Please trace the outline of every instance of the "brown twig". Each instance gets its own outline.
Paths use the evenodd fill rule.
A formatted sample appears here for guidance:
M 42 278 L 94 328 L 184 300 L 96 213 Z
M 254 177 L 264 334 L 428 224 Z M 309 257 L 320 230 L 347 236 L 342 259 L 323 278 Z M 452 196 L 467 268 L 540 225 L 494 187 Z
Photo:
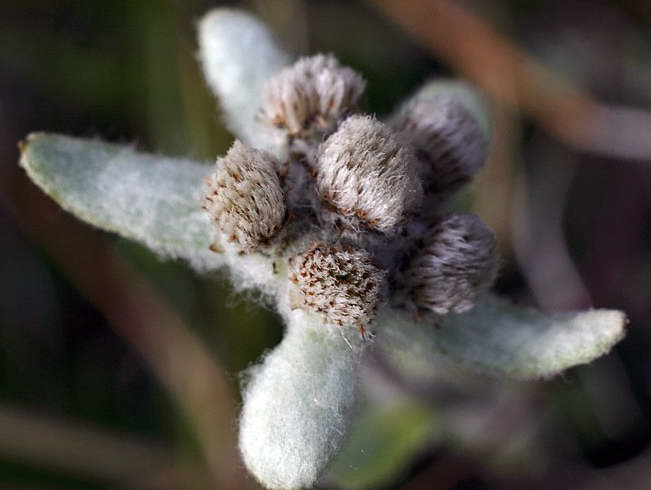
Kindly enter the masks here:
M 369 0 L 392 18 L 433 53 L 477 85 L 498 102 L 526 111 L 542 128 L 567 144 L 579 149 L 601 154 L 636 159 L 651 159 L 651 114 L 644 111 L 604 105 L 534 60 L 475 14 L 449 0 Z

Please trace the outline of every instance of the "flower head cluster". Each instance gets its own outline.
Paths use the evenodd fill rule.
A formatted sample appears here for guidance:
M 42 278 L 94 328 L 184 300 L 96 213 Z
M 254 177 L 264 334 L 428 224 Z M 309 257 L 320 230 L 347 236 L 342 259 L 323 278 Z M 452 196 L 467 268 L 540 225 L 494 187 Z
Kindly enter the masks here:
M 480 292 L 490 286 L 495 276 L 495 244 L 491 230 L 473 215 L 446 215 L 441 205 L 463 181 L 467 181 L 486 159 L 486 142 L 478 124 L 459 99 L 438 97 L 419 100 L 400 109 L 389 126 L 372 117 L 354 114 L 354 105 L 364 85 L 360 76 L 328 55 L 302 59 L 271 78 L 263 89 L 264 97 L 260 113 L 264 121 L 285 131 L 285 144 L 289 147 L 284 162 L 237 141 L 225 157 L 218 160 L 215 173 L 208 179 L 203 204 L 216 227 L 221 250 L 231 244 L 240 255 L 262 250 L 289 264 L 291 282 L 297 286 L 291 306 L 322 313 L 326 328 L 352 326 L 364 329 L 370 326 L 384 292 L 388 299 L 415 312 L 443 314 L 468 310 Z M 319 244 L 300 251 L 311 240 Z M 431 196 L 438 205 L 434 211 L 429 200 Z

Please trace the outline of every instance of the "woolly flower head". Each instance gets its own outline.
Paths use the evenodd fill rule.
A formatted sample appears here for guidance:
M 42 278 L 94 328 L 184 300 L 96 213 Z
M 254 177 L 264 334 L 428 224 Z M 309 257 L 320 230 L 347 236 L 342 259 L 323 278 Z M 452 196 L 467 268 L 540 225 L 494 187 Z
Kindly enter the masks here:
M 399 229 L 421 204 L 422 186 L 417 176 L 412 149 L 400 145 L 394 133 L 382 123 L 368 116 L 351 116 L 341 123 L 337 131 L 319 146 L 316 185 L 322 202 L 325 215 L 345 228 L 357 230 L 361 227 L 391 235 Z
M 362 331 L 373 320 L 380 298 L 380 293 L 384 277 L 383 272 L 373 264 L 370 256 L 366 251 L 359 249 L 335 247 L 316 244 L 307 251 L 289 259 L 290 280 L 297 285 L 299 291 L 295 306 L 299 308 L 324 314 L 325 324 L 341 327 L 348 325 L 357 325 Z
M 318 55 L 301 59 L 292 66 L 284 69 L 268 80 L 263 90 L 263 104 L 261 110 L 261 117 L 273 125 L 283 129 L 292 137 L 304 137 L 328 131 L 344 116 L 354 108 L 364 89 L 365 83 L 362 77 L 349 68 L 341 66 L 333 55 Z
M 425 234 L 422 248 L 414 255 L 401 273 L 402 292 L 409 294 L 404 306 L 411 310 L 442 315 L 452 312 L 460 313 L 471 309 L 479 293 L 491 286 L 497 271 L 497 262 L 495 252 L 495 238 L 493 233 L 477 216 L 468 214 L 452 214 L 434 224 Z
M 456 190 L 471 179 L 474 174 L 481 169 L 485 161 L 488 142 L 479 122 L 455 93 L 439 93 L 429 95 L 421 94 L 408 101 L 391 117 L 389 124 L 416 153 L 419 173 L 424 183 L 426 195 L 431 195 L 445 193 Z
M 203 208 L 210 216 L 213 222 L 226 241 L 234 243 L 244 252 L 253 252 L 262 246 L 279 231 L 285 216 L 285 208 L 283 195 L 279 180 L 274 168 L 274 159 L 269 155 L 245 146 L 241 142 L 236 142 L 225 157 L 218 160 L 216 172 L 206 179 L 206 192 L 203 198 Z
M 227 124 L 239 138 L 209 173 L 201 163 L 138 153 L 129 147 L 47 134 L 32 134 L 23 145 L 21 163 L 32 179 L 66 209 L 92 224 L 144 243 L 163 256 L 186 259 L 201 272 L 227 267 L 237 288 L 257 289 L 273 303 L 287 326 L 283 341 L 247 372 L 238 440 L 245 465 L 265 487 L 289 489 L 312 487 L 337 455 L 354 420 L 359 372 L 365 350 L 378 347 L 378 352 L 407 352 L 412 356 L 444 356 L 472 369 L 522 379 L 549 377 L 606 353 L 624 334 L 625 317 L 621 312 L 605 310 L 548 315 L 515 306 L 486 293 L 496 274 L 495 237 L 478 216 L 449 212 L 450 197 L 480 169 L 486 159 L 489 136 L 472 88 L 458 82 L 429 82 L 383 122 L 357 112 L 364 85 L 362 77 L 327 54 L 302 59 L 292 66 L 265 26 L 249 14 L 222 8 L 207 14 L 199 25 L 199 56 L 208 84 L 218 98 Z

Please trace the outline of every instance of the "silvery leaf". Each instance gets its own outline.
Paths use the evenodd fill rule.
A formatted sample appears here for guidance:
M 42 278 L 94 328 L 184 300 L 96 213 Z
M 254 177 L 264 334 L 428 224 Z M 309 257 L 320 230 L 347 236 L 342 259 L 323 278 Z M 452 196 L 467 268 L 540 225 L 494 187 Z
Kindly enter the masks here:
M 378 315 L 378 340 L 384 344 L 382 349 L 402 351 L 407 355 L 424 357 L 441 355 L 460 364 L 484 373 L 522 379 L 548 378 L 576 365 L 588 363 L 607 353 L 625 334 L 626 317 L 621 311 L 596 309 L 580 312 L 546 314 L 534 309 L 514 305 L 508 301 L 489 294 L 483 297 L 473 309 L 465 313 L 449 315 L 443 318 L 439 326 L 416 321 L 406 312 L 388 309 Z
M 142 154 L 127 146 L 106 143 L 98 140 L 82 139 L 46 133 L 33 133 L 22 145 L 21 164 L 33 181 L 62 207 L 87 223 L 143 243 L 164 257 L 185 259 L 200 271 L 218 268 L 223 260 L 221 256 L 209 250 L 213 237 L 208 217 L 201 209 L 199 195 L 203 180 L 210 170 L 208 166 L 189 160 Z

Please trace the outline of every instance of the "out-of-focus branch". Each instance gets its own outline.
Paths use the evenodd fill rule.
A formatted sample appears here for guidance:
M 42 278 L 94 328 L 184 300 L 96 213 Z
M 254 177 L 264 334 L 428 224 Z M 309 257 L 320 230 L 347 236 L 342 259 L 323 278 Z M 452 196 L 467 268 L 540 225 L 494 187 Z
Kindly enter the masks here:
M 191 482 L 205 481 L 207 475 L 198 468 L 183 468 L 178 465 L 176 455 L 159 444 L 130 435 L 110 432 L 68 420 L 60 420 L 8 407 L 3 405 L 0 409 L 0 454 L 12 460 L 68 473 L 104 482 L 118 482 L 126 488 L 149 489 L 171 489 L 196 488 Z M 164 481 L 158 475 L 165 475 Z M 135 475 L 138 481 L 132 481 Z
M 534 148 L 530 157 L 534 163 L 533 170 L 524 169 L 518 179 L 513 207 L 512 218 L 514 229 L 512 240 L 515 256 L 528 283 L 538 303 L 544 310 L 553 311 L 573 310 L 593 307 L 590 296 L 572 260 L 562 228 L 562 222 L 575 169 L 564 153 L 556 151 L 543 141 L 537 139 L 532 143 Z
M 617 106 L 610 106 L 600 103 L 534 60 L 475 14 L 449 0 L 369 0 L 391 17 L 432 52 L 480 87 L 498 102 L 516 107 L 528 113 L 549 133 L 570 145 L 582 150 L 608 155 L 636 159 L 651 159 L 651 113 Z

